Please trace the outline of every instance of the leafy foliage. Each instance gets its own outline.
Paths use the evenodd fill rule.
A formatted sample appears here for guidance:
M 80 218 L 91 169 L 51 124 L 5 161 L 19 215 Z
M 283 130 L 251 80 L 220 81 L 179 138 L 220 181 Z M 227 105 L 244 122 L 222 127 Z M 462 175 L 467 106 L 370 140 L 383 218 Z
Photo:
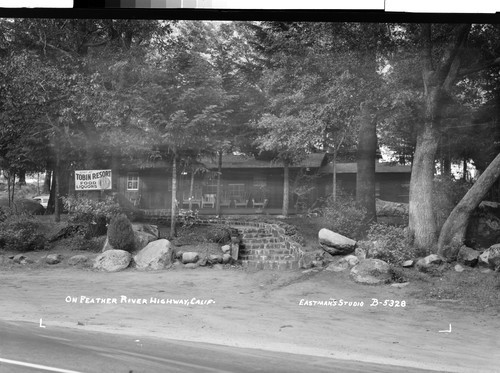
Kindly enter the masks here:
M 331 196 L 326 200 L 325 205 L 321 208 L 322 217 L 319 221 L 321 228 L 326 228 L 345 236 L 354 239 L 362 238 L 366 230 L 366 210 L 357 203 L 352 196 L 344 193 L 340 195 L 334 200 Z
M 231 228 L 224 225 L 213 225 L 207 235 L 207 239 L 208 241 L 220 244 L 225 244 L 231 242 L 231 235 L 232 231 Z
M 380 250 L 375 250 L 374 258 L 383 260 L 392 265 L 400 265 L 403 261 L 415 258 L 415 257 L 426 254 L 411 246 L 407 228 L 375 223 L 371 225 L 367 236 L 370 241 L 376 242 L 376 246 L 380 248 Z
M 108 228 L 108 238 L 109 242 L 114 249 L 119 250 L 123 250 L 131 252 L 135 250 L 135 239 L 134 232 L 131 223 L 125 214 L 118 214 L 112 218 Z
M 44 249 L 46 245 L 46 239 L 44 235 L 38 232 L 39 225 L 32 216 L 25 214 L 12 214 L 7 216 L 4 221 L 0 223 L 0 248 L 14 251 L 25 252 Z

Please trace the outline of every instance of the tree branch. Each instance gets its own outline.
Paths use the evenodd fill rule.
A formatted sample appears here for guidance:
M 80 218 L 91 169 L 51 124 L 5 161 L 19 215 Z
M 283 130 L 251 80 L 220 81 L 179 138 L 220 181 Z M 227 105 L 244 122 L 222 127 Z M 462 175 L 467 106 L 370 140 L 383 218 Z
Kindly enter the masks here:
M 478 72 L 500 64 L 500 57 L 497 58 L 468 68 L 459 69 L 457 75 L 457 77 L 464 77 L 464 76 Z

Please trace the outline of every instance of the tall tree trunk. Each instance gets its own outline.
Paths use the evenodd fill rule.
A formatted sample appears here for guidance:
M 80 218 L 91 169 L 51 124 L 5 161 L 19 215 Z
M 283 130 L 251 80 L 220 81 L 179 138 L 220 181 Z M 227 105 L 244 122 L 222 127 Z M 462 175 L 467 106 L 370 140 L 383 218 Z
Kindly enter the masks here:
M 219 216 L 220 214 L 220 208 L 221 188 L 221 184 L 222 164 L 222 150 L 218 150 L 218 173 L 217 177 L 216 198 L 216 215 Z
M 282 216 L 288 216 L 289 204 L 289 192 L 290 188 L 289 181 L 289 163 L 288 161 L 284 161 L 284 174 L 283 195 Z
M 414 240 L 414 245 L 420 248 L 429 249 L 435 245 L 437 228 L 433 210 L 433 202 L 432 200 L 435 156 L 438 146 L 438 134 L 434 127 L 426 125 L 421 128 L 417 137 L 417 143 L 413 160 L 410 184 L 409 221 L 410 234 Z
M 337 156 L 338 152 L 337 148 L 335 148 L 333 154 L 332 169 L 333 177 L 332 196 L 333 202 L 336 202 L 337 198 Z
M 46 170 L 45 175 L 43 187 L 42 192 L 44 194 L 49 194 L 51 189 L 51 181 L 52 171 L 50 170 Z
M 493 185 L 498 179 L 500 175 L 500 154 L 498 154 L 495 159 L 491 162 L 472 187 L 452 211 L 442 228 L 438 242 L 438 254 L 446 259 L 451 261 L 456 259 L 460 247 L 464 242 L 469 219 L 472 213 L 477 207 Z
M 56 151 L 56 159 L 55 178 L 54 183 L 55 181 L 55 192 L 54 207 L 55 219 L 54 217 L 55 222 L 60 222 L 61 207 L 60 204 L 61 190 L 60 186 L 61 178 L 61 171 L 60 156 L 58 151 Z
M 12 203 L 14 203 L 15 191 L 16 174 L 14 173 L 13 172 L 12 179 L 12 194 L 10 198 L 11 198 Z
M 177 201 L 176 197 L 177 191 L 177 167 L 176 165 L 177 157 L 174 152 L 174 155 L 172 163 L 172 184 L 171 207 L 171 217 L 170 236 L 172 237 L 176 237 L 176 209 Z
M 192 169 L 190 182 L 189 199 L 189 207 L 188 207 L 191 212 L 192 210 L 192 200 L 194 191 L 194 187 L 195 171 L 193 170 Z
M 375 183 L 375 168 L 377 144 L 376 125 L 376 120 L 374 119 L 368 104 L 362 104 L 361 120 L 358 141 L 357 163 L 356 186 L 356 199 L 366 210 L 367 214 L 366 218 L 367 222 L 376 221 Z
M 465 181 L 467 181 L 467 169 L 468 171 L 467 164 L 467 160 L 465 157 L 463 160 L 463 175 L 462 179 Z
M 18 183 L 21 190 L 21 186 L 25 186 L 26 184 L 26 171 L 24 170 L 20 170 L 19 173 L 19 181 Z

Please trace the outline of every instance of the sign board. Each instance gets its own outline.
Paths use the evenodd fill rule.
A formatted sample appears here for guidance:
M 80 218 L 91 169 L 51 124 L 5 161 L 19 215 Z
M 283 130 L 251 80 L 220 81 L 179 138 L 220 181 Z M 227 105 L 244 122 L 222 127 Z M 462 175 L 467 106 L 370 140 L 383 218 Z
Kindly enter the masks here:
M 112 170 L 76 170 L 75 173 L 75 190 L 106 190 L 112 189 Z

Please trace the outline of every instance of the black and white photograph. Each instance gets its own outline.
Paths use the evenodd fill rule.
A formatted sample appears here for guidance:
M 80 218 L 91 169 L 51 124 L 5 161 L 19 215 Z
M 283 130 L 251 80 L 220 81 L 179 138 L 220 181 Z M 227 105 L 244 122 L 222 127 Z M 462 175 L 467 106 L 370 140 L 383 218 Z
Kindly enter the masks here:
M 11 13 L 0 13 L 0 372 L 124 373 L 175 372 L 458 372 L 500 372 L 500 17 L 371 17 L 334 12 L 284 13 L 170 13 L 140 10 L 123 12 Z

